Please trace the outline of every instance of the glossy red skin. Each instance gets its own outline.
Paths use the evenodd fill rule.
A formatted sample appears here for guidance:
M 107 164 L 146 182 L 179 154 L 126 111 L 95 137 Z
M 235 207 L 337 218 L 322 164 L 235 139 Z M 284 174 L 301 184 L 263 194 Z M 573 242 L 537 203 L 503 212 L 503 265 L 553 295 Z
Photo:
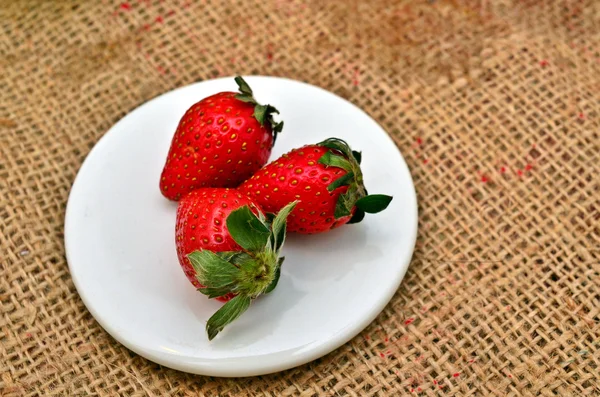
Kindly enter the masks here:
M 178 258 L 181 266 L 189 281 L 197 288 L 203 287 L 196 278 L 196 273 L 187 256 L 191 252 L 202 249 L 207 249 L 214 252 L 231 251 L 241 251 L 242 249 L 233 239 L 227 230 L 226 221 L 227 216 L 234 210 L 247 204 L 251 208 L 257 208 L 257 204 L 234 189 L 222 188 L 205 188 L 196 190 L 183 197 L 178 204 L 176 219 L 176 245 Z M 230 300 L 234 296 L 230 294 L 216 299 L 223 301 Z
M 345 224 L 351 219 L 351 215 L 337 219 L 333 216 L 339 195 L 345 193 L 348 187 L 342 186 L 329 193 L 327 186 L 335 180 L 346 174 L 345 170 L 335 167 L 327 167 L 322 164 L 318 163 L 319 158 L 329 149 L 315 145 L 308 145 L 298 149 L 295 149 L 269 164 L 255 174 L 237 189 L 260 205 L 261 209 L 266 212 L 276 213 L 290 202 L 296 200 L 300 201 L 287 219 L 287 231 L 305 234 L 312 234 L 325 232 Z
M 171 200 L 177 200 L 196 188 L 207 187 L 236 187 L 264 165 L 267 161 L 273 145 L 272 129 L 268 122 L 265 127 L 259 123 L 254 116 L 254 104 L 244 102 L 235 98 L 236 92 L 222 92 L 204 99 L 190 107 L 182 118 L 173 137 L 167 159 L 161 175 L 160 190 L 165 197 Z

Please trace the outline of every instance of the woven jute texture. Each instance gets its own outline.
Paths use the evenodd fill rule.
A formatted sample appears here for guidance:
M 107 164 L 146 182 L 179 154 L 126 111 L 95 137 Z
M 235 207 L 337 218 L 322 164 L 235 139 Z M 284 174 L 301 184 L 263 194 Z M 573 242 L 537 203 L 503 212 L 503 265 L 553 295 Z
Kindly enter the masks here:
M 120 4 L 107 1 L 4 1 L 0 4 L 0 357 L 0 394 L 4 396 L 64 395 L 349 396 L 453 395 L 462 396 L 600 396 L 600 1 L 475 0 L 317 1 L 132 1 Z M 394 298 L 372 325 L 346 345 L 317 361 L 280 373 L 255 378 L 221 379 L 191 375 L 161 367 L 133 353 L 112 339 L 89 314 L 76 292 L 68 270 L 63 243 L 63 222 L 69 189 L 86 154 L 115 122 L 139 105 L 164 92 L 197 81 L 238 74 L 282 75 L 326 88 L 363 108 L 391 134 L 412 170 L 419 202 L 419 237 L 410 269 Z

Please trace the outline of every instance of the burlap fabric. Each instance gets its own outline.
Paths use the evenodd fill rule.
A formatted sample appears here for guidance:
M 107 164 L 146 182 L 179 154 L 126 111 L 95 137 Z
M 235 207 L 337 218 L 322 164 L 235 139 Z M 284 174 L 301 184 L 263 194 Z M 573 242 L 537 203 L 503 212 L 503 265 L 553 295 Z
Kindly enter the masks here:
M 0 280 L 0 394 L 4 396 L 38 395 L 375 396 L 418 395 L 600 396 L 600 332 L 600 1 L 491 1 L 273 1 L 132 1 L 128 2 L 4 1 L 0 7 L 0 256 L 2 276 Z M 376 321 L 348 344 L 315 362 L 274 375 L 243 379 L 219 379 L 191 375 L 160 367 L 119 345 L 97 324 L 77 296 L 67 267 L 63 244 L 63 219 L 69 189 L 84 158 L 101 136 L 127 112 L 157 95 L 191 82 L 240 73 L 284 76 L 322 86 L 362 107 L 392 135 L 411 168 L 420 204 L 419 237 L 412 264 L 397 294 Z

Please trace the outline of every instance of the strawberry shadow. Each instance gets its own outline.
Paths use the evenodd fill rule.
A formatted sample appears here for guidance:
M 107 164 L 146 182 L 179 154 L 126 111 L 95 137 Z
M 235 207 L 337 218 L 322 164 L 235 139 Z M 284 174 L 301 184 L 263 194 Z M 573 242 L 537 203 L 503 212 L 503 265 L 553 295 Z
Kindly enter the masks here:
M 246 313 L 240 317 L 221 332 L 210 344 L 216 349 L 226 349 L 228 350 L 245 347 L 278 332 L 279 324 L 285 324 L 288 320 L 284 314 L 298 304 L 306 294 L 295 286 L 292 278 L 287 275 L 282 274 L 276 289 L 269 294 L 260 297 L 254 301 Z M 297 332 L 303 332 L 299 328 Z
M 283 269 L 298 280 L 309 281 L 338 280 L 346 274 L 383 255 L 381 247 L 371 240 L 369 233 L 369 227 L 366 222 L 360 224 L 346 225 L 326 233 L 314 235 L 289 234 L 282 254 L 287 257 Z

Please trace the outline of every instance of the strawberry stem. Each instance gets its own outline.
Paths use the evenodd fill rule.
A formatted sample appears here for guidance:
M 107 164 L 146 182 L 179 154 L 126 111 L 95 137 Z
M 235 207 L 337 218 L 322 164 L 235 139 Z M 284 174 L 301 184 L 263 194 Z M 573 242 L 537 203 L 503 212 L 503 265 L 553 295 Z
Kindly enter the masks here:
M 280 113 L 275 107 L 268 104 L 266 105 L 259 104 L 254 98 L 252 90 L 245 80 L 240 76 L 236 76 L 234 80 L 238 85 L 240 93 L 235 96 L 235 98 L 244 102 L 253 103 L 255 106 L 253 117 L 262 125 L 270 128 L 273 138 L 273 145 L 274 145 L 278 134 L 283 130 L 283 121 L 277 123 L 272 116 Z
M 259 296 L 271 292 L 276 286 L 279 278 L 281 266 L 284 258 L 279 256 L 286 234 L 286 219 L 298 202 L 294 201 L 285 207 L 270 221 L 259 211 L 258 217 L 252 212 L 248 206 L 243 206 L 230 213 L 226 221 L 227 227 L 231 236 L 242 249 L 238 252 L 222 252 L 216 253 L 209 250 L 194 251 L 187 256 L 195 270 L 198 281 L 205 287 L 198 290 L 210 298 L 222 296 L 232 293 L 237 296 L 216 312 L 207 322 L 206 329 L 210 341 L 227 325 L 236 319 L 247 310 L 251 302 Z
M 334 214 L 335 219 L 350 215 L 354 209 L 354 214 L 349 223 L 357 223 L 363 220 L 365 213 L 375 213 L 384 210 L 392 200 L 392 196 L 382 195 L 368 195 L 367 191 L 364 185 L 362 171 L 360 167 L 360 163 L 362 159 L 361 153 L 353 150 L 350 147 L 345 141 L 338 138 L 329 138 L 317 145 L 331 149 L 322 155 L 318 162 L 328 167 L 335 167 L 343 169 L 346 173 L 328 185 L 327 190 L 331 192 L 340 187 L 344 186 L 348 186 L 346 192 L 339 195 Z

